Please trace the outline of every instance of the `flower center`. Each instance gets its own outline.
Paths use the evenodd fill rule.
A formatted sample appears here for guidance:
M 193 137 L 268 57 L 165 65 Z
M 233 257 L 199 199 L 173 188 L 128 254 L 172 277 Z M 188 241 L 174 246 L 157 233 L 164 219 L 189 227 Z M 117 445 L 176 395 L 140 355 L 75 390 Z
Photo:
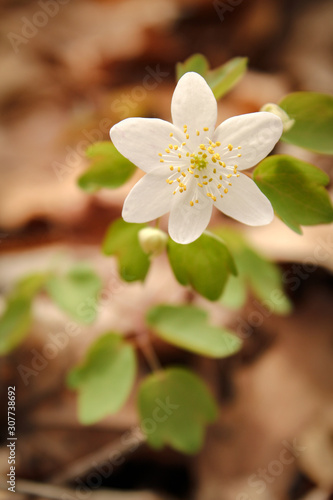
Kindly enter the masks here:
M 204 169 L 208 166 L 208 162 L 202 155 L 200 156 L 197 154 L 191 158 L 191 164 L 192 168 L 196 168 L 200 171 Z
M 241 146 L 226 145 L 218 141 L 214 143 L 208 136 L 209 128 L 205 127 L 200 131 L 196 131 L 196 136 L 203 136 L 202 141 L 197 147 L 196 151 L 191 150 L 191 142 L 186 142 L 190 139 L 187 127 L 188 126 L 184 125 L 184 137 L 174 137 L 174 133 L 170 133 L 170 144 L 165 149 L 165 153 L 157 153 L 160 158 L 160 162 L 166 164 L 170 170 L 170 174 L 166 180 L 168 184 L 173 185 L 173 194 L 183 193 L 188 192 L 189 205 L 193 207 L 199 200 L 203 201 L 203 196 L 210 198 L 213 202 L 227 194 L 232 183 L 232 178 L 238 177 L 236 160 L 243 155 L 239 152 Z

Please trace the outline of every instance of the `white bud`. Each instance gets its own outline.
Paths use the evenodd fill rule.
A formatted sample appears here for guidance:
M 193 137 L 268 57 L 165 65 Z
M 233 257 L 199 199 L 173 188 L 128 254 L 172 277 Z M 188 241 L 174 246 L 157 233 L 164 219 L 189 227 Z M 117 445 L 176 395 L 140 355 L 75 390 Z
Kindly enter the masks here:
M 264 111 L 272 113 L 281 118 L 283 125 L 283 132 L 286 132 L 291 129 L 295 122 L 295 120 L 290 118 L 288 114 L 280 107 L 277 104 L 273 103 L 268 103 L 263 106 L 262 107 L 260 111 Z
M 145 253 L 153 257 L 155 257 L 159 255 L 163 252 L 166 247 L 168 239 L 168 235 L 163 231 L 157 228 L 146 227 L 140 230 L 138 234 L 139 242 L 142 249 Z

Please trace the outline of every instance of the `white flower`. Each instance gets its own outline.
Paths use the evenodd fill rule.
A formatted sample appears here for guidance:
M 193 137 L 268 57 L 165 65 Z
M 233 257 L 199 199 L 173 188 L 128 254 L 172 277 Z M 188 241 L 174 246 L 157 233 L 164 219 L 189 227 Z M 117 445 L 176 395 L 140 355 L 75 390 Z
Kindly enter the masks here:
M 173 94 L 171 109 L 173 124 L 163 120 L 154 118 L 128 118 L 115 125 L 110 132 L 111 139 L 120 153 L 147 173 L 131 190 L 124 203 L 122 215 L 125 221 L 139 223 L 151 221 L 169 212 L 169 233 L 171 238 L 178 243 L 187 244 L 197 239 L 203 232 L 209 223 L 214 205 L 225 214 L 245 224 L 256 226 L 268 224 L 272 221 L 274 213 L 270 203 L 251 178 L 238 172 L 253 166 L 267 156 L 282 134 L 282 120 L 272 113 L 260 112 L 236 116 L 226 120 L 214 130 L 217 117 L 217 105 L 214 95 L 205 80 L 198 73 L 188 72 L 180 79 Z

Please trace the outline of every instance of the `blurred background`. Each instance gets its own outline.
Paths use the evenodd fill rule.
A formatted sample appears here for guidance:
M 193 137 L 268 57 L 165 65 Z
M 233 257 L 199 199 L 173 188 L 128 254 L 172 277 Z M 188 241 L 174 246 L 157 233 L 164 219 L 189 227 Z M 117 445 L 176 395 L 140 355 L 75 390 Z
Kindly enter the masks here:
M 257 111 L 265 102 L 278 102 L 285 94 L 298 90 L 333 92 L 333 5 L 331 1 L 287 0 L 45 0 L 34 1 L 2 0 L 0 7 L 0 173 L 0 260 L 2 308 L 4 297 L 18 279 L 36 270 L 67 269 L 75 263 L 88 262 L 102 277 L 105 297 L 96 322 L 90 328 L 82 326 L 43 368 L 33 366 L 51 334 L 64 332 L 69 319 L 41 294 L 33 303 L 34 328 L 25 342 L 0 362 L 2 400 L 6 401 L 7 385 L 17 385 L 17 477 L 39 484 L 21 483 L 22 491 L 36 494 L 32 498 L 50 498 L 151 500 L 166 499 L 230 500 L 333 499 L 333 342 L 332 289 L 333 251 L 331 226 L 306 227 L 300 237 L 277 220 L 265 228 L 240 228 L 260 251 L 281 265 L 287 289 L 295 308 L 288 318 L 260 312 L 261 321 L 255 321 L 258 304 L 250 295 L 243 310 L 231 311 L 196 297 L 195 302 L 209 310 L 214 322 L 232 327 L 245 337 L 242 351 L 228 359 L 213 362 L 158 343 L 156 348 L 163 364 L 182 362 L 201 373 L 219 400 L 220 418 L 208 430 L 205 446 L 198 455 L 188 457 L 168 449 L 155 453 L 144 445 L 119 447 L 119 438 L 136 431 L 137 421 L 134 395 L 120 413 L 87 428 L 77 423 L 76 396 L 65 387 L 65 376 L 70 367 L 79 361 L 92 341 L 108 329 L 130 334 L 142 321 L 142 312 L 155 303 L 185 301 L 188 293 L 176 283 L 163 255 L 155 260 L 144 286 L 120 282 L 114 260 L 101 255 L 100 245 L 108 224 L 120 216 L 123 199 L 140 174 L 120 189 L 88 194 L 78 188 L 76 180 L 87 167 L 84 149 L 97 140 L 107 140 L 111 125 L 131 115 L 170 119 L 170 102 L 175 83 L 175 64 L 200 51 L 215 68 L 235 56 L 248 56 L 250 69 L 238 86 L 219 102 L 219 121 L 240 113 Z M 295 155 L 332 175 L 332 160 L 283 143 L 275 152 Z M 99 469 L 111 452 L 118 450 L 124 459 L 105 479 Z M 0 447 L 0 474 L 8 474 L 6 445 Z M 240 226 L 216 213 L 214 222 Z M 35 372 L 25 379 L 20 374 L 19 365 Z M 1 415 L 2 437 L 7 433 L 7 415 Z M 143 359 L 139 368 L 141 376 L 149 371 Z M 0 495 L 5 500 L 12 494 L 4 491 Z M 325 258 L 318 260 L 318 247 Z

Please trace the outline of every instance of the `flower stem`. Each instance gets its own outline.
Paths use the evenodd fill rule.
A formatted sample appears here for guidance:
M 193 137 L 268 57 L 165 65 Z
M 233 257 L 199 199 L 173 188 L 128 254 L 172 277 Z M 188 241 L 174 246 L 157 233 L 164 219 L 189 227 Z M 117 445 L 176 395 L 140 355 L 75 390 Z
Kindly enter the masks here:
M 153 372 L 159 371 L 161 370 L 161 366 L 159 360 L 153 347 L 150 339 L 148 334 L 143 335 L 145 336 L 139 336 L 138 341 L 138 345 L 142 352 L 150 368 Z

